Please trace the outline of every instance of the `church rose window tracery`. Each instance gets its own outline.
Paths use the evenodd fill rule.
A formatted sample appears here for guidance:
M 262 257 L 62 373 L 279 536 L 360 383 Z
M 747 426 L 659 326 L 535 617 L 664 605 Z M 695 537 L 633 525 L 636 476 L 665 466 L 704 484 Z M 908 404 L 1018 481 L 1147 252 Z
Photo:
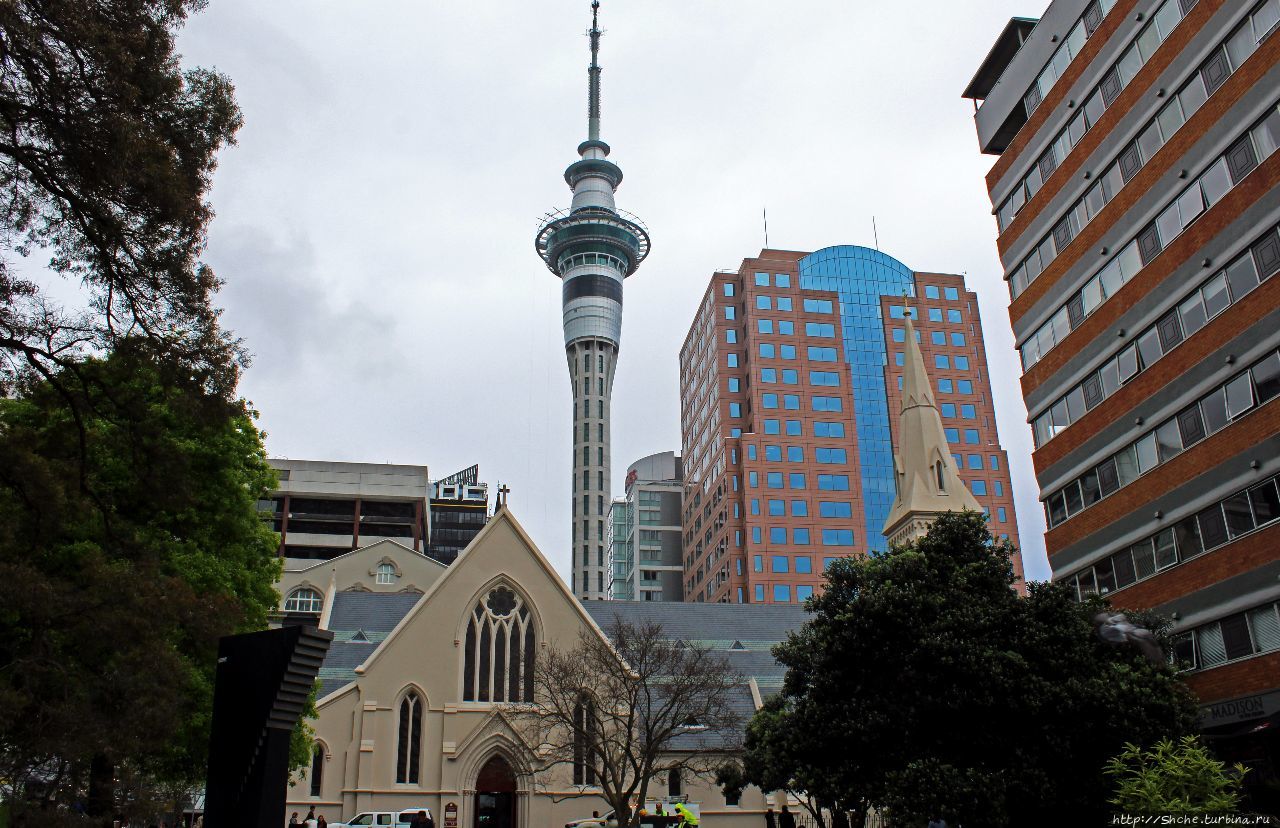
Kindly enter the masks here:
M 532 618 L 527 604 L 515 591 L 505 586 L 496 586 L 481 598 L 472 609 L 465 636 L 463 658 L 463 701 L 520 702 L 531 701 L 533 696 L 533 661 L 535 649 L 535 637 Z

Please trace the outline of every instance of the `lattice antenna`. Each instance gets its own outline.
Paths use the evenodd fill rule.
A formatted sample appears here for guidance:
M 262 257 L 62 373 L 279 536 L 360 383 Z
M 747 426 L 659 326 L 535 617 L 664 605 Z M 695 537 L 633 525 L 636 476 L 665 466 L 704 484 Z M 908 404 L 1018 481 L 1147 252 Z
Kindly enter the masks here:
M 589 140 L 595 141 L 600 139 L 600 78 L 601 68 L 598 63 L 598 55 L 600 38 L 602 34 L 598 26 L 598 20 L 599 0 L 592 0 L 592 27 L 587 33 L 590 41 L 591 61 L 589 68 L 588 135 Z

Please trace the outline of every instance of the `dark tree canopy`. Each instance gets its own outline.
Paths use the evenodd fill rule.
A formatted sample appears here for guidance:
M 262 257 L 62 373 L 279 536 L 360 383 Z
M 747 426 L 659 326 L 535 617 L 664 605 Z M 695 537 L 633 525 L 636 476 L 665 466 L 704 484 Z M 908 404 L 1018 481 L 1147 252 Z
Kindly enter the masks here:
M 151 779 L 190 782 L 202 779 L 218 636 L 264 627 L 277 596 L 273 585 L 279 571 L 276 536 L 257 514 L 256 501 L 276 482 L 250 411 L 211 392 L 181 366 L 158 360 L 142 341 L 122 341 L 110 358 L 76 365 L 79 378 L 57 390 L 49 383 L 33 384 L 22 397 L 0 399 L 0 785 L 32 793 L 32 781 L 51 805 L 85 801 L 90 777 L 123 768 Z M 63 396 L 71 390 L 79 424 Z M 21 802 L 11 789 L 0 798 Z
M 242 120 L 228 79 L 208 69 L 181 70 L 174 49 L 176 32 L 204 0 L 9 0 L 0 4 L 0 392 L 27 371 L 47 376 L 57 364 L 108 348 L 122 336 L 148 338 L 153 346 L 192 366 L 221 396 L 233 396 L 240 347 L 220 329 L 211 297 L 219 282 L 199 260 L 212 212 L 205 200 L 218 149 L 231 141 Z M 37 283 L 15 271 L 15 256 L 47 255 L 50 270 L 83 285 L 83 308 L 60 309 Z
M 967 827 L 1102 824 L 1111 789 L 1101 769 L 1127 742 L 1145 744 L 1193 731 L 1195 708 L 1190 693 L 1167 666 L 1154 666 L 1135 648 L 1116 648 L 1098 639 L 1090 620 L 1097 606 L 1077 604 L 1061 585 L 1033 584 L 1026 599 L 1016 596 L 1007 542 L 993 542 L 981 514 L 967 513 L 942 516 L 923 539 L 876 557 L 838 561 L 828 572 L 827 590 L 811 602 L 815 617 L 774 651 L 788 670 L 783 696 L 760 713 L 752 726 L 745 766 L 766 787 L 791 779 L 822 801 L 853 808 L 863 799 L 914 825 L 938 814 Z

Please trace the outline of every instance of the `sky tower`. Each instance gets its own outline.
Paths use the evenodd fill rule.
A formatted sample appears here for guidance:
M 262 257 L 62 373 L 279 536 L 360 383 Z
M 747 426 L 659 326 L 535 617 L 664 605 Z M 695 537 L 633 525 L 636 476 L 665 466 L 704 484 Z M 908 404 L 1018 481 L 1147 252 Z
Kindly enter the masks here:
M 581 158 L 566 169 L 564 177 L 573 194 L 570 210 L 548 213 L 536 236 L 536 249 L 550 270 L 562 280 L 562 318 L 573 402 L 573 453 L 571 551 L 571 587 L 580 600 L 607 598 L 606 523 L 611 501 L 610 480 L 611 393 L 621 334 L 623 284 L 649 252 L 649 232 L 636 217 L 615 208 L 614 193 L 624 177 L 619 167 L 607 159 L 611 147 L 600 139 L 600 88 L 598 0 L 592 3 L 592 25 L 588 33 L 592 58 L 588 71 L 588 139 L 576 148 Z

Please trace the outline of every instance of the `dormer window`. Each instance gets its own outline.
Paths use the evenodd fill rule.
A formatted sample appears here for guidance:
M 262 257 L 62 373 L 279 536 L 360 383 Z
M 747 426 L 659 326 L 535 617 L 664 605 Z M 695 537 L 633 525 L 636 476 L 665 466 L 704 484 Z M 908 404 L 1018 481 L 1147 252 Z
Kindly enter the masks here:
M 377 566 L 376 573 L 376 583 L 382 585 L 395 584 L 396 574 L 394 563 L 381 563 Z

